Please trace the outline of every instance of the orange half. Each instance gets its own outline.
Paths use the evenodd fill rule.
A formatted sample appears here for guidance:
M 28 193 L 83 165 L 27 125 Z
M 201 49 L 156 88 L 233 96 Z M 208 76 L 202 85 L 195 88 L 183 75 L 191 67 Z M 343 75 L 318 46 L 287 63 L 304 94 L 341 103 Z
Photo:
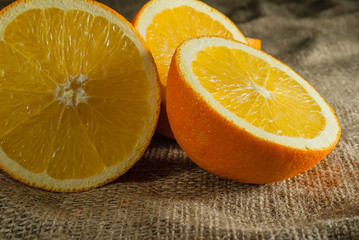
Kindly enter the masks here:
M 149 143 L 154 131 L 159 113 L 160 97 L 159 83 L 155 65 L 151 55 L 142 39 L 128 22 L 116 12 L 96 2 L 87 0 L 65 0 L 61 1 L 41 0 L 20 0 L 0 11 L 0 167 L 13 177 L 32 186 L 54 191 L 81 191 L 102 185 L 116 178 L 128 170 L 142 155 Z
M 167 84 L 167 111 L 170 124 L 177 142 L 193 161 L 206 170 L 219 176 L 247 183 L 268 183 L 282 180 L 296 175 L 312 167 L 326 156 L 337 144 L 340 134 L 340 126 L 334 112 L 312 86 L 287 66 L 270 56 L 245 44 L 227 39 L 215 37 L 202 37 L 186 41 L 177 48 L 172 61 Z

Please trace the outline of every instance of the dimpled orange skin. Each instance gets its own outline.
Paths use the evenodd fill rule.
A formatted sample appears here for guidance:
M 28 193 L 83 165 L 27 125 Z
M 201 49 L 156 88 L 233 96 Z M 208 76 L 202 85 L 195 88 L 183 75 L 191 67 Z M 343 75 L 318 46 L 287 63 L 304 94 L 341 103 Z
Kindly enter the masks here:
M 304 150 L 292 148 L 261 139 L 240 128 L 215 111 L 204 99 L 189 86 L 179 68 L 178 58 L 179 54 L 177 49 L 171 63 L 167 85 L 167 112 L 170 124 L 175 137 L 180 146 L 190 159 L 200 167 L 218 176 L 229 179 L 245 183 L 261 184 L 270 183 L 283 180 L 297 175 L 312 167 L 330 153 L 335 146 L 337 142 L 325 149 L 319 150 Z

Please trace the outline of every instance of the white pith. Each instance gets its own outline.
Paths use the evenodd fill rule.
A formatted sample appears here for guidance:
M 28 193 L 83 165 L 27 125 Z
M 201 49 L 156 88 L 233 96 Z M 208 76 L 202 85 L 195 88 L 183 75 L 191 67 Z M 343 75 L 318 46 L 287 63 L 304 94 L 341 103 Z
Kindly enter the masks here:
M 299 149 L 307 150 L 310 149 L 324 149 L 330 147 L 337 140 L 337 136 L 340 130 L 336 119 L 330 108 L 316 91 L 304 80 L 292 70 L 287 67 L 268 55 L 262 52 L 243 44 L 237 42 L 216 37 L 203 37 L 205 38 L 192 39 L 182 44 L 179 49 L 178 59 L 180 71 L 184 75 L 187 82 L 192 88 L 202 96 L 204 100 L 224 117 L 235 124 L 240 128 L 245 130 L 260 138 L 283 145 Z M 258 57 L 269 63 L 273 67 L 277 68 L 287 73 L 292 78 L 298 82 L 319 105 L 326 120 L 326 124 L 324 130 L 317 136 L 311 139 L 296 137 L 281 136 L 267 132 L 247 122 L 225 108 L 201 85 L 192 70 L 192 63 L 196 58 L 198 52 L 209 46 L 224 46 L 233 49 L 239 49 Z M 270 97 L 270 92 L 259 88 L 256 90 L 266 97 Z
M 65 103 L 65 105 L 71 105 L 76 106 L 80 103 L 87 103 L 87 99 L 88 97 L 86 93 L 83 89 L 83 82 L 87 80 L 88 79 L 86 75 L 85 75 L 80 74 L 76 76 L 69 76 L 64 84 L 58 85 L 54 93 L 56 99 Z M 77 86 L 76 88 L 72 87 L 73 82 Z

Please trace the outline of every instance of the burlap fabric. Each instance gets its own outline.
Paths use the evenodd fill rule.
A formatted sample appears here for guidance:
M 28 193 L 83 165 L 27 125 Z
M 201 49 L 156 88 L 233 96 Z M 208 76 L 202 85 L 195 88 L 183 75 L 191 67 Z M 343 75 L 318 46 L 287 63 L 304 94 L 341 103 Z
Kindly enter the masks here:
M 359 56 L 359 2 L 349 1 L 306 1 L 302 3 L 285 2 L 277 0 L 267 1 L 212 0 L 207 2 L 230 17 L 240 28 L 246 36 L 262 39 L 263 50 L 285 62 L 310 82 L 335 110 L 342 127 L 342 134 L 339 144 L 330 155 L 312 169 L 296 177 L 281 182 L 265 185 L 250 185 L 224 180 L 202 170 L 192 163 L 175 142 L 164 137 L 156 136 L 142 159 L 127 173 L 112 183 L 98 189 L 76 194 L 64 194 L 48 192 L 29 187 L 12 179 L 5 172 L 0 172 L 0 238 L 7 239 L 359 239 Z M 121 0 L 103 1 L 130 20 L 145 1 Z M 12 1 L 1 1 L 2 7 Z

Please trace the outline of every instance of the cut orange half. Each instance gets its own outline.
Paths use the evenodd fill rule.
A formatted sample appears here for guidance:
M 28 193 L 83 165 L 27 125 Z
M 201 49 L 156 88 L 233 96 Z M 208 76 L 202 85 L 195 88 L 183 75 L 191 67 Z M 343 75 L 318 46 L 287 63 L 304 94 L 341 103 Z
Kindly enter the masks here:
M 141 8 L 133 20 L 133 24 L 140 34 L 143 36 L 153 55 L 159 72 L 162 90 L 162 104 L 161 113 L 157 130 L 162 134 L 171 137 L 173 136 L 169 126 L 165 110 L 166 102 L 166 90 L 167 77 L 171 59 L 176 48 L 182 41 L 193 37 L 214 35 L 234 39 L 246 43 L 246 39 L 233 22 L 221 13 L 213 8 L 200 1 L 194 0 L 151 0 Z
M 149 143 L 154 131 L 159 114 L 160 90 L 155 64 L 149 51 L 132 25 L 116 12 L 96 2 L 87 0 L 64 0 L 60 1 L 42 0 L 20 0 L 0 11 L 0 167 L 16 179 L 32 186 L 54 191 L 81 191 L 102 185 L 116 178 L 128 170 L 142 155 Z
M 219 176 L 247 183 L 269 183 L 292 177 L 308 169 L 324 158 L 335 147 L 340 135 L 340 127 L 337 119 L 332 110 L 316 91 L 302 78 L 287 66 L 270 56 L 247 45 L 231 40 L 215 37 L 203 37 L 186 41 L 177 48 L 172 61 L 167 84 L 167 111 L 170 124 L 177 142 L 193 161 L 203 168 Z

